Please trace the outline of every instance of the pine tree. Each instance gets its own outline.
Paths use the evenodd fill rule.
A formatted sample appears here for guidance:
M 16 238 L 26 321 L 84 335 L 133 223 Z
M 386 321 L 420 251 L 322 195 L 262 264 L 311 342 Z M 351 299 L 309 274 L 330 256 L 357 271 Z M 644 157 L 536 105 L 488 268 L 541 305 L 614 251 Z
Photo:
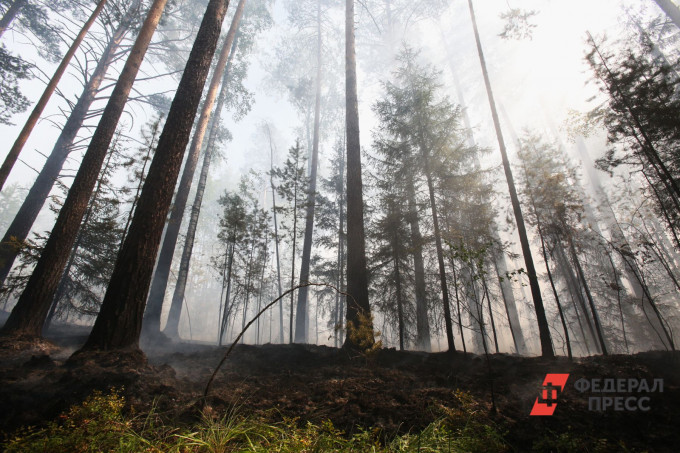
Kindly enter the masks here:
M 162 133 L 139 200 L 138 208 L 119 256 L 98 317 L 84 349 L 102 350 L 132 348 L 138 347 L 147 292 L 150 285 L 153 269 L 173 191 L 179 172 L 185 148 L 189 140 L 191 129 L 218 41 L 229 0 L 211 0 L 208 5 Z
M 374 343 L 372 319 L 369 302 L 364 223 L 364 209 L 358 105 L 354 16 L 354 0 L 346 0 L 345 22 L 346 68 L 346 123 L 347 157 L 347 291 L 348 295 L 346 316 L 347 334 L 344 346 L 351 349 L 370 348 Z M 361 329 L 367 332 L 366 344 L 360 345 L 352 333 L 353 329 Z
M 87 205 L 112 138 L 140 66 L 164 8 L 167 0 L 155 0 L 148 14 L 133 48 L 95 132 L 54 227 L 33 273 L 25 289 L 2 330 L 3 334 L 24 334 L 32 336 L 39 336 L 71 249 L 77 235 L 78 227 L 87 209 Z

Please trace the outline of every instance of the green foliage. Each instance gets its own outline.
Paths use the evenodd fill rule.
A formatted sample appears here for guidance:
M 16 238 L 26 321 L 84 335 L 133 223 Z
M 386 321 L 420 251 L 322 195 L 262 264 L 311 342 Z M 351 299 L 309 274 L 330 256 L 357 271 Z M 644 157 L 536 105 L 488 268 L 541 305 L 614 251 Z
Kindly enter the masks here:
M 106 395 L 96 391 L 80 405 L 73 407 L 42 429 L 29 428 L 19 432 L 4 446 L 5 452 L 75 452 L 122 451 L 132 451 L 131 447 L 135 446 L 128 442 L 134 438 L 131 428 L 132 422 L 122 414 L 125 402 L 119 391 L 114 390 Z
M 676 234 L 680 231 L 680 188 L 677 181 L 680 176 L 680 159 L 677 152 L 680 141 L 680 127 L 675 119 L 680 115 L 680 99 L 677 95 L 677 84 L 678 80 L 677 61 L 669 62 L 647 35 L 642 33 L 630 36 L 622 46 L 617 47 L 605 41 L 598 44 L 591 37 L 590 44 L 591 50 L 586 56 L 600 90 L 605 95 L 605 101 L 593 111 L 601 110 L 602 122 L 608 133 L 609 148 L 604 157 L 597 160 L 597 167 L 611 173 L 614 168 L 624 165 L 635 170 L 646 180 L 648 196 L 655 200 L 657 213 Z
M 534 10 L 524 10 L 517 8 L 510 8 L 508 11 L 500 14 L 500 18 L 505 21 L 504 30 L 498 35 L 503 39 L 507 40 L 511 39 L 518 40 L 529 39 L 531 40 L 533 36 L 533 30 L 537 26 L 529 21 L 534 16 L 538 14 L 538 12 Z
M 373 358 L 382 347 L 382 341 L 378 339 L 382 333 L 373 329 L 373 318 L 371 314 L 365 314 L 359 311 L 358 316 L 358 325 L 351 321 L 347 325 L 348 336 L 351 344 L 356 346 L 359 351 L 367 358 Z
M 30 104 L 29 100 L 20 92 L 18 84 L 20 80 L 30 79 L 32 77 L 30 71 L 31 65 L 18 57 L 11 55 L 3 44 L 0 47 L 0 124 L 5 124 L 10 125 L 10 118 L 15 114 L 20 113 L 26 110 Z
M 263 414 L 259 416 L 244 416 L 233 410 L 220 417 L 214 417 L 211 409 L 206 409 L 200 422 L 190 426 L 177 427 L 163 420 L 153 412 L 144 417 L 126 415 L 125 400 L 117 389 L 107 394 L 95 392 L 80 405 L 75 406 L 42 429 L 30 428 L 20 431 L 0 447 L 9 452 L 164 452 L 326 452 L 503 452 L 509 449 L 498 426 L 484 416 L 484 412 L 471 395 L 461 391 L 455 392 L 458 403 L 455 408 L 438 408 L 442 416 L 419 432 L 413 432 L 387 439 L 381 429 L 358 428 L 356 432 L 349 434 L 340 430 L 327 420 L 317 424 L 309 422 L 302 424 L 298 418 L 282 417 L 278 414 Z

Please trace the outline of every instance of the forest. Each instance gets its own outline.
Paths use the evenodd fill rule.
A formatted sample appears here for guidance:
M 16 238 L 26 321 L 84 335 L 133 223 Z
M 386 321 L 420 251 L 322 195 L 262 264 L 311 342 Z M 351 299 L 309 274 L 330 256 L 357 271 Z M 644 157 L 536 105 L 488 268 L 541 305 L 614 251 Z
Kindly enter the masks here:
M 680 332 L 680 2 L 670 0 L 569 1 L 501 0 L 0 0 L 0 373 L 0 452 L 320 452 L 676 452 L 680 441 L 680 361 L 675 334 Z

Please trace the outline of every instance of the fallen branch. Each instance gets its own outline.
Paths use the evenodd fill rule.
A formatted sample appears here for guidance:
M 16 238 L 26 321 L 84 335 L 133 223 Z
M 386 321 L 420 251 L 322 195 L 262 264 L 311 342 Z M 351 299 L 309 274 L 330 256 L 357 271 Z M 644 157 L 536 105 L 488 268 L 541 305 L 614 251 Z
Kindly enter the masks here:
M 340 294 L 350 298 L 356 306 L 358 305 L 355 299 L 349 294 L 340 290 L 336 286 L 326 283 L 307 283 L 301 284 L 290 289 L 285 292 L 266 306 L 252 319 L 248 322 L 233 342 L 215 369 L 206 386 L 204 392 L 204 401 L 210 390 L 212 384 L 218 372 L 236 345 L 247 330 L 263 313 L 289 294 L 298 289 L 313 286 L 322 286 L 330 288 Z

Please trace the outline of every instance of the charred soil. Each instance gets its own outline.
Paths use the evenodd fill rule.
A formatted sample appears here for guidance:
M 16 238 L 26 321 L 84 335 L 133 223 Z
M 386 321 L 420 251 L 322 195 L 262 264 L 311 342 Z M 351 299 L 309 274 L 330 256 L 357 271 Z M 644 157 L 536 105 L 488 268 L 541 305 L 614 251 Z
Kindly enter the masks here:
M 100 354 L 88 353 L 68 359 L 86 337 L 60 335 L 48 341 L 24 342 L 14 347 L 6 340 L 0 347 L 0 431 L 9 436 L 22 426 L 45 424 L 75 404 L 80 403 L 95 390 L 121 389 L 131 411 L 142 414 L 154 405 L 156 411 L 174 423 L 189 424 L 197 419 L 206 404 L 217 414 L 237 408 L 241 412 L 266 413 L 272 417 L 298 418 L 300 423 L 329 421 L 349 435 L 360 428 L 379 428 L 385 439 L 407 432 L 417 432 L 460 403 L 457 393 L 462 390 L 473 397 L 477 406 L 502 433 L 511 451 L 578 451 L 585 448 L 591 451 L 676 451 L 680 441 L 680 357 L 670 352 L 649 352 L 628 356 L 592 357 L 575 360 L 530 358 L 498 354 L 488 360 L 474 354 L 402 352 L 384 348 L 370 357 L 353 356 L 346 351 L 322 346 L 302 345 L 238 345 L 219 372 L 206 401 L 202 391 L 227 348 L 175 342 L 170 348 Z M 663 392 L 606 393 L 578 392 L 573 384 L 581 378 L 646 380 L 663 379 Z M 557 409 L 552 417 L 529 416 L 547 373 L 569 373 L 568 383 L 557 399 Z M 593 397 L 649 397 L 648 411 L 589 410 L 588 398 Z M 492 388 L 496 411 L 492 407 Z

